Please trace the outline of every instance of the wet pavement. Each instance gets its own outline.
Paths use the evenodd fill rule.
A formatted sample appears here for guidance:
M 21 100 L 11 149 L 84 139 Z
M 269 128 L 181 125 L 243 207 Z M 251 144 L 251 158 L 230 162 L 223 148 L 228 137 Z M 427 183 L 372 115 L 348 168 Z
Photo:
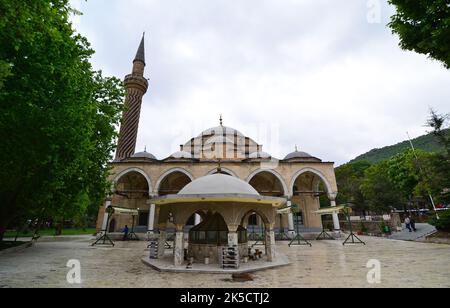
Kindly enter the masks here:
M 90 247 L 88 238 L 73 239 L 69 241 L 47 242 L 39 242 L 34 246 L 21 251 L 0 255 L 0 287 L 158 287 L 162 288 L 183 287 L 202 288 L 231 287 L 256 288 L 301 287 L 450 287 L 450 246 L 446 245 L 400 241 L 377 238 L 362 237 L 368 245 L 342 246 L 342 241 L 312 241 L 313 247 L 301 246 L 288 247 L 286 242 L 278 242 L 277 248 L 290 259 L 291 264 L 284 267 L 261 271 L 253 274 L 254 281 L 242 282 L 232 282 L 230 274 L 161 273 L 154 270 L 143 263 L 140 259 L 147 256 L 146 242 L 117 242 L 115 248 Z M 70 259 L 80 260 L 82 284 L 68 284 L 66 277 L 70 269 L 66 265 Z M 370 284 L 367 280 L 368 269 L 367 264 L 372 258 L 381 262 L 381 284 Z
M 420 241 L 425 239 L 425 237 L 436 232 L 436 228 L 434 226 L 424 223 L 420 223 L 416 224 L 416 230 L 415 232 L 411 232 L 407 229 L 406 228 L 405 224 L 401 225 L 403 226 L 403 230 L 400 232 L 396 232 L 391 235 L 390 238 L 393 239 L 409 241 Z

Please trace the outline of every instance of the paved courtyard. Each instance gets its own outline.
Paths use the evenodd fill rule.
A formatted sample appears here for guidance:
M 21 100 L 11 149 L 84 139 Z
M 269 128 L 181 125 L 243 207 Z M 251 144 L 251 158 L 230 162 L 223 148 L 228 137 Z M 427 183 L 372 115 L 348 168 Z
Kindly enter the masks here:
M 284 267 L 254 273 L 254 282 L 232 282 L 230 274 L 206 274 L 160 273 L 143 264 L 141 258 L 147 255 L 146 242 L 118 242 L 115 248 L 89 247 L 89 238 L 74 238 L 70 240 L 55 242 L 39 242 L 34 246 L 21 252 L 13 252 L 0 255 L 0 287 L 174 287 L 247 287 L 251 288 L 268 287 L 425 287 L 450 287 L 450 246 L 444 245 L 401 241 L 364 237 L 368 246 L 349 246 L 343 247 L 340 241 L 329 241 L 313 242 L 313 248 L 299 246 L 288 248 L 286 243 L 278 243 L 278 249 L 289 257 L 292 264 Z M 66 277 L 69 270 L 66 266 L 69 259 L 78 259 L 81 263 L 82 285 L 74 285 L 67 284 Z M 367 282 L 367 262 L 371 259 L 378 259 L 381 263 L 381 285 L 372 285 Z

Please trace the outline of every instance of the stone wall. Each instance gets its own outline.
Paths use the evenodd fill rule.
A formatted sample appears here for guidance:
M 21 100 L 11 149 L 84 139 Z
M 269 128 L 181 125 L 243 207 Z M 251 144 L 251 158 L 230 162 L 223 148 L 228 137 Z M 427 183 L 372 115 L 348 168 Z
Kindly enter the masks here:
M 224 245 L 218 246 L 219 245 L 198 244 L 194 244 L 190 243 L 188 249 L 188 257 L 194 257 L 195 262 L 201 264 L 205 262 L 205 257 L 210 257 L 210 264 L 222 264 L 222 249 L 228 247 L 228 245 Z M 240 257 L 247 256 L 248 254 L 248 243 L 238 244 L 239 254 Z
M 401 223 L 400 218 L 398 214 L 392 214 L 389 219 L 385 220 L 382 218 L 377 218 L 370 220 L 363 219 L 358 221 L 357 220 L 351 221 L 352 228 L 354 233 L 363 232 L 362 228 L 367 229 L 362 233 L 368 234 L 379 235 L 383 234 L 381 227 L 383 222 L 390 228 L 391 232 L 396 232 L 398 227 L 401 227 Z M 340 220 L 341 230 L 346 231 L 350 230 L 348 220 Z M 334 223 L 330 220 L 324 220 L 323 223 L 326 229 Z

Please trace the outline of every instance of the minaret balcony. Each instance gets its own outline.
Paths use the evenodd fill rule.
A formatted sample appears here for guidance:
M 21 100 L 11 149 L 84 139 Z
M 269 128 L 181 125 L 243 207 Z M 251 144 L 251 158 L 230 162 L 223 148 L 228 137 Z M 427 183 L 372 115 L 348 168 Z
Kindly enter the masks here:
M 147 90 L 149 85 L 148 80 L 143 77 L 137 75 L 131 74 L 130 74 L 126 76 L 124 82 L 127 88 L 128 87 L 136 87 L 141 88 L 145 93 Z

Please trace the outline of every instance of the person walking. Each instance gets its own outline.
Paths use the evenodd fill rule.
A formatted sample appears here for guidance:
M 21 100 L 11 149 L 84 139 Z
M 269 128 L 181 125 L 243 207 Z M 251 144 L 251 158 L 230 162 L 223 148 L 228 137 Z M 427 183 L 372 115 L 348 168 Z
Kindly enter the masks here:
M 415 232 L 417 232 L 416 226 L 416 222 L 414 218 L 412 218 L 410 219 L 410 223 L 411 229 Z
M 405 219 L 404 224 L 405 222 L 406 228 L 407 230 L 408 228 L 409 232 L 412 232 L 411 227 L 411 220 L 409 216 L 408 215 Z
M 124 241 L 128 240 L 128 237 L 129 229 L 127 225 L 125 225 L 125 228 L 123 230 L 124 235 L 123 238 Z

